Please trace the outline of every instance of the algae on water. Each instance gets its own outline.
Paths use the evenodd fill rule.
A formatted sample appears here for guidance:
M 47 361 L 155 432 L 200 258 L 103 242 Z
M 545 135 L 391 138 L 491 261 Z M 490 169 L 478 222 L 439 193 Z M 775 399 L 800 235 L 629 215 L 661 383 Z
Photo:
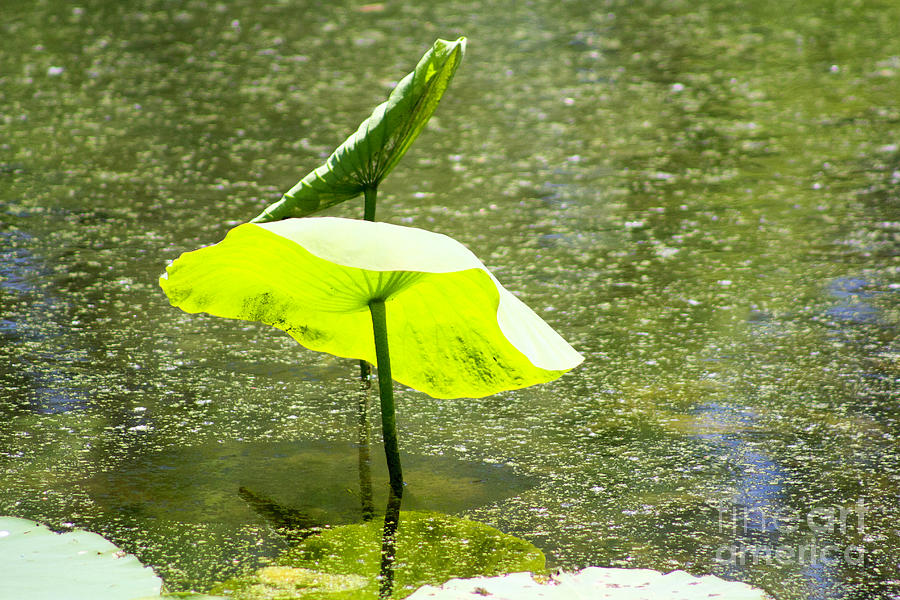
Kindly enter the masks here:
M 504 533 L 483 523 L 438 513 L 403 511 L 397 531 L 396 556 L 394 567 L 394 598 L 403 598 L 424 584 L 439 584 L 451 578 L 466 578 L 483 575 L 490 576 L 522 571 L 543 572 L 546 568 L 544 554 L 529 542 Z M 257 600 L 281 597 L 277 595 L 291 593 L 299 597 L 355 599 L 356 598 L 378 598 L 383 524 L 379 519 L 368 522 L 337 527 L 308 538 L 279 557 L 280 567 L 265 567 L 251 575 L 235 578 L 214 587 L 211 593 L 226 594 L 238 600 Z

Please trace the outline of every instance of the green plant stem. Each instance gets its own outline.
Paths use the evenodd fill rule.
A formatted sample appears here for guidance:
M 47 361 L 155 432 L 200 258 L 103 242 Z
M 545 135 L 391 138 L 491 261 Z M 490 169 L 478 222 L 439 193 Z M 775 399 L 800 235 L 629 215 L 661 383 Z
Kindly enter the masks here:
M 375 217 L 377 193 L 377 188 L 373 187 L 366 187 L 364 190 L 365 205 L 364 203 L 364 219 L 368 221 L 375 221 Z
M 364 360 L 359 360 L 360 378 L 362 384 L 360 407 L 360 448 L 359 461 L 363 516 L 363 520 L 370 520 L 375 511 L 372 503 L 372 494 L 368 450 L 368 429 L 367 420 L 363 411 L 367 412 L 368 400 L 368 391 L 371 386 L 371 369 L 369 363 Z M 364 211 L 364 220 L 374 221 L 377 192 L 377 188 L 365 188 L 364 193 L 365 198 Z
M 382 420 L 383 440 L 389 473 L 391 489 L 397 497 L 401 497 L 403 482 L 397 435 L 390 360 L 387 329 L 386 310 L 384 300 L 372 300 L 369 305 L 372 317 L 376 355 L 376 366 L 378 370 L 378 377 Z
M 367 186 L 364 190 L 364 196 L 365 200 L 364 207 L 364 219 L 368 221 L 375 221 L 375 216 L 377 193 L 377 187 L 368 188 Z M 368 387 L 370 375 L 370 364 L 366 361 L 360 360 L 360 377 L 363 382 L 364 386 Z

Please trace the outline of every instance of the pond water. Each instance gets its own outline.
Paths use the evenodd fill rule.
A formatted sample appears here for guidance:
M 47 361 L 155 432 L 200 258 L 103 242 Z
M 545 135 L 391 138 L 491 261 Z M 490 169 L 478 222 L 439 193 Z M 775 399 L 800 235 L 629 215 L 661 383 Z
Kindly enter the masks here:
M 101 533 L 156 568 L 172 589 L 200 589 L 277 555 L 286 545 L 263 507 L 290 506 L 292 517 L 332 525 L 359 520 L 356 458 L 358 387 L 353 362 L 306 351 L 276 329 L 182 312 L 169 306 L 156 281 L 169 259 L 222 238 L 227 229 L 254 216 L 329 155 L 437 38 L 469 37 L 467 56 L 431 124 L 380 189 L 379 219 L 448 233 L 471 248 L 498 277 L 587 357 L 583 365 L 554 383 L 480 399 L 434 400 L 409 389 L 397 390 L 398 420 L 414 507 L 468 516 L 535 543 L 558 567 L 627 566 L 717 574 L 763 587 L 779 599 L 900 598 L 900 393 L 900 37 L 900 4 L 890 1 L 660 0 L 330 3 L 196 0 L 76 3 L 45 0 L 4 8 L 0 34 L 0 514 L 33 518 L 60 529 L 75 526 Z M 326 214 L 358 217 L 362 200 L 332 208 Z M 387 476 L 375 464 L 376 491 L 384 496 Z

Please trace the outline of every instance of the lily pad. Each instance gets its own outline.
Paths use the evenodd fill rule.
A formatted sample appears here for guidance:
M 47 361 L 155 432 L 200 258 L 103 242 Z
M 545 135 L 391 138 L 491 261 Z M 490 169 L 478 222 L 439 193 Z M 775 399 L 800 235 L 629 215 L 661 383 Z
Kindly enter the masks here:
M 442 583 L 450 578 L 500 574 L 523 570 L 542 572 L 545 568 L 545 557 L 539 549 L 526 541 L 504 533 L 483 523 L 438 513 L 405 511 L 400 513 L 399 525 L 396 535 L 396 559 L 393 567 L 394 585 L 394 598 L 404 598 L 421 585 Z M 294 588 L 295 598 L 378 598 L 379 584 L 376 578 L 381 572 L 383 523 L 378 519 L 364 523 L 337 527 L 308 538 L 284 554 L 278 561 L 285 567 L 301 569 L 304 577 L 311 572 L 351 578 L 361 584 L 355 589 L 343 588 L 327 593 L 321 588 L 305 590 Z M 274 597 L 283 587 L 271 583 L 265 586 L 266 571 L 262 570 L 251 576 L 234 579 L 214 587 L 211 593 L 227 593 L 237 600 L 257 600 Z
M 206 594 L 194 592 L 174 592 L 155 596 L 151 596 L 132 599 L 135 600 L 231 600 L 227 597 L 223 596 L 214 596 Z
M 286 566 L 274 566 L 261 568 L 251 575 L 233 579 L 226 583 L 215 586 L 213 591 L 224 594 L 235 600 L 284 600 L 296 598 L 327 598 L 335 600 L 348 600 L 361 597 L 367 584 L 366 579 L 358 575 L 348 574 L 333 574 L 320 572 L 309 569 Z
M 573 573 L 560 573 L 537 582 L 529 573 L 514 573 L 498 577 L 482 577 L 467 579 L 453 579 L 439 586 L 424 586 L 410 596 L 410 600 L 460 600 L 485 596 L 494 600 L 569 600 L 573 598 L 601 598 L 609 600 L 677 600 L 681 599 L 702 600 L 770 600 L 764 591 L 741 582 L 728 581 L 712 575 L 695 576 L 679 570 L 665 573 L 648 569 L 631 569 L 590 567 Z
M 144 566 L 132 555 L 126 553 L 99 535 L 81 530 L 59 534 L 42 525 L 21 518 L 1 517 L 0 522 L 0 563 L 3 567 L 0 583 L 4 598 L 19 598 L 31 600 L 82 600 L 130 600 L 137 597 L 160 594 L 161 581 L 150 568 Z

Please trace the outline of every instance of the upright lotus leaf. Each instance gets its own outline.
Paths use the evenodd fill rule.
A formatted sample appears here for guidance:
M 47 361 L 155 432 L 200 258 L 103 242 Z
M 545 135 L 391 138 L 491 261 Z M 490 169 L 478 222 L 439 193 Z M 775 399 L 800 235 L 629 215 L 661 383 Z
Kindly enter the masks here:
M 373 112 L 345 142 L 339 146 L 323 165 L 311 172 L 285 194 L 282 199 L 267 208 L 251 222 L 269 222 L 291 217 L 304 216 L 360 195 L 368 189 L 374 190 L 399 161 L 419 134 L 433 113 L 462 59 L 466 43 L 465 37 L 461 37 L 455 41 L 437 40 L 416 66 L 415 70 L 402 79 L 385 102 L 376 107 Z
M 437 398 L 478 397 L 553 380 L 583 360 L 551 327 L 501 285 L 469 250 L 449 237 L 419 229 L 388 224 L 336 218 L 287 219 L 265 224 L 243 224 L 230 231 L 221 243 L 184 254 L 169 266 L 159 282 L 172 304 L 186 311 L 261 322 L 281 328 L 309 349 L 377 363 L 370 303 L 384 306 L 393 379 Z

